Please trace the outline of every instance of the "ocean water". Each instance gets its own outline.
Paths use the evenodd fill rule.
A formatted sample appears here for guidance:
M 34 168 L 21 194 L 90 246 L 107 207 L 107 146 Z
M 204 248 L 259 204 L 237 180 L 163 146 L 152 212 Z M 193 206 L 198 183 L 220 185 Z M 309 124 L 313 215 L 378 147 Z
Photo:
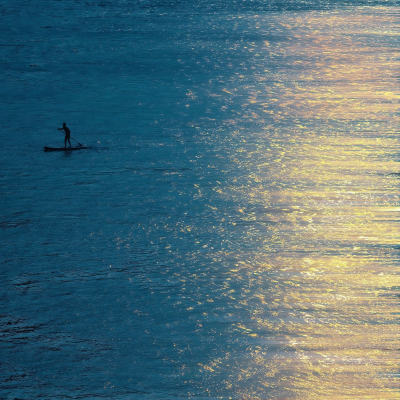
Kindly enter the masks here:
M 0 192 L 1 277 L 0 306 L 0 399 L 244 399 L 399 399 L 398 319 L 399 303 L 399 59 L 400 9 L 396 1 L 254 1 L 102 0 L 0 1 L 0 119 L 1 123 Z M 86 151 L 44 153 L 43 146 L 63 146 L 63 134 L 57 130 L 66 121 L 73 139 L 88 146 Z

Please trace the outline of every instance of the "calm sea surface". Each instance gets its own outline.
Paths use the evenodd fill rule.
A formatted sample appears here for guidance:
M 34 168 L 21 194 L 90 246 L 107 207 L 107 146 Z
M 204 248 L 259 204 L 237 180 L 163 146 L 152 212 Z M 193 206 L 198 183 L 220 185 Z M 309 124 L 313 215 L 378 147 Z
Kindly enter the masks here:
M 291 1 L 63 0 L 0 0 L 0 244 L 0 398 L 9 400 L 54 399 L 232 399 L 249 400 L 276 399 L 399 399 L 399 197 L 399 62 L 400 8 L 395 1 Z M 73 139 L 90 147 L 83 151 L 44 153 L 43 146 L 63 146 L 63 134 L 57 130 L 66 121 Z

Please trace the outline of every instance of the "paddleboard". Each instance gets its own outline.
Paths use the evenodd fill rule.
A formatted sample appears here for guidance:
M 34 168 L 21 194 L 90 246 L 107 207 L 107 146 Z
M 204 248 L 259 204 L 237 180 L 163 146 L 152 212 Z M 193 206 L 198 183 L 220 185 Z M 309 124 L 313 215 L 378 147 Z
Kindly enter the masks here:
M 87 147 L 85 146 L 67 147 L 49 147 L 45 146 L 44 149 L 44 151 L 71 151 L 76 150 L 87 149 Z

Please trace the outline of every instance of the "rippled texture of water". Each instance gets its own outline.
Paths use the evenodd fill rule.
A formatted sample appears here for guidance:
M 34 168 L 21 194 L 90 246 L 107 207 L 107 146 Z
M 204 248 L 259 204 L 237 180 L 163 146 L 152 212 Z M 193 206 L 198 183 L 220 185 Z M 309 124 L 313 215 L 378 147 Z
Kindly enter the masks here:
M 2 0 L 0 114 L 2 128 L 0 217 L 2 289 L 0 293 L 1 397 L 8 399 L 62 398 L 114 399 L 171 398 L 274 399 L 398 399 L 398 364 L 399 247 L 398 218 L 398 113 L 399 7 L 384 3 L 316 2 L 197 2 L 193 5 L 150 1 L 22 2 L 18 5 Z M 62 145 L 63 137 L 56 129 L 65 120 L 76 140 L 91 146 L 88 150 L 67 154 L 42 152 L 42 145 Z

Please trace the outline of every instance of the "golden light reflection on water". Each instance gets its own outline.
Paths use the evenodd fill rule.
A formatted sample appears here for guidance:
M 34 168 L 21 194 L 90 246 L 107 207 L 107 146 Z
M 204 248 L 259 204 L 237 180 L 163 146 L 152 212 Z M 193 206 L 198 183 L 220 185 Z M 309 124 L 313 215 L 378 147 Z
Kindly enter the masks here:
M 398 358 L 399 255 L 398 198 L 398 142 L 395 134 L 398 120 L 397 48 L 391 40 L 380 40 L 381 36 L 395 37 L 399 32 L 394 13 L 369 9 L 352 15 L 341 12 L 330 14 L 313 13 L 287 17 L 287 21 L 281 21 L 282 30 L 294 32 L 290 40 L 256 43 L 251 46 L 257 65 L 278 57 L 287 61 L 287 67 L 277 70 L 269 67 L 253 76 L 254 81 L 240 74 L 235 93 L 230 87 L 227 92 L 243 98 L 243 117 L 266 125 L 257 132 L 249 134 L 238 129 L 237 135 L 243 137 L 241 145 L 232 152 L 232 161 L 238 164 L 243 176 L 231 180 L 229 190 L 219 192 L 237 202 L 241 219 L 231 223 L 242 227 L 245 241 L 258 243 L 258 254 L 248 254 L 248 261 L 241 261 L 229 272 L 229 279 L 242 283 L 241 305 L 251 310 L 252 319 L 235 324 L 234 332 L 253 338 L 247 354 L 251 354 L 246 365 L 240 364 L 235 372 L 231 355 L 202 367 L 217 373 L 219 364 L 225 362 L 234 371 L 226 382 L 227 387 L 236 389 L 239 399 L 289 398 L 314 399 L 394 399 L 399 397 Z M 225 254 L 220 257 L 235 258 L 235 254 Z M 239 300 L 233 289 L 230 298 Z M 285 125 L 287 117 L 295 123 Z

